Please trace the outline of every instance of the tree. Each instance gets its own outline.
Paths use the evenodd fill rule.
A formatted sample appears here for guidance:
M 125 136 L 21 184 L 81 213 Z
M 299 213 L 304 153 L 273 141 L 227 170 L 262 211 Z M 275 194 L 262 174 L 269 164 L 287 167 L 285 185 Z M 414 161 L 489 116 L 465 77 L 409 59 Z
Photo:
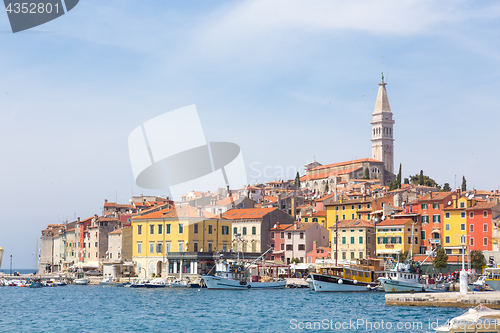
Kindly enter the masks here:
M 410 184 L 410 182 L 408 178 L 404 178 L 404 184 Z
M 402 263 L 406 261 L 408 257 L 409 253 L 408 251 L 405 251 L 401 254 L 400 254 L 399 258 L 399 262 Z
M 461 188 L 462 192 L 468 191 L 467 190 L 467 188 L 465 176 L 463 176 Z
M 290 262 L 292 264 L 296 263 L 297 264 L 301 263 L 300 262 L 300 259 L 298 258 L 292 258 Z
M 300 190 L 300 179 L 299 172 L 297 172 L 296 175 L 295 182 L 295 186 L 297 190 Z
M 328 192 L 329 190 L 328 180 L 325 185 L 325 192 Z
M 370 179 L 369 169 L 367 168 L 364 169 L 364 174 L 362 179 Z
M 408 177 L 410 182 L 413 184 L 418 185 L 422 185 L 432 187 L 440 188 L 440 187 L 437 182 L 428 176 L 423 174 L 423 171 L 419 172 L 421 173 L 415 175 L 411 175 Z M 423 179 L 423 181 L 420 180 Z
M 472 268 L 473 268 L 479 271 L 482 271 L 483 266 L 487 265 L 486 264 L 484 256 L 482 252 L 483 251 L 476 250 L 472 250 L 470 253 L 470 258 L 472 266 Z
M 433 261 L 433 266 L 438 269 L 445 268 L 447 267 L 447 263 L 448 257 L 444 249 L 439 249 L 437 252 L 436 256 Z
M 396 179 L 391 183 L 390 188 L 389 190 L 391 191 L 397 189 L 399 189 L 401 186 L 401 182 L 402 166 L 400 163 L 399 172 Z
M 452 191 L 451 190 L 449 183 L 444 183 L 443 187 L 443 191 L 446 192 Z
M 418 185 L 424 185 L 424 177 L 423 170 L 421 170 L 420 173 L 418 183 Z

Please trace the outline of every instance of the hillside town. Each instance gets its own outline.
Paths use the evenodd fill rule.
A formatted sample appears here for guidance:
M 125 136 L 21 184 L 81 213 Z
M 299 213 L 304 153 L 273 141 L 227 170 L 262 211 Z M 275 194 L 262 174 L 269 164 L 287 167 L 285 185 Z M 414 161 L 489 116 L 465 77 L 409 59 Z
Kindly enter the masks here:
M 422 172 L 420 178 L 402 181 L 401 166 L 397 175 L 394 171 L 394 122 L 385 83 L 381 81 L 371 122 L 372 157 L 323 165 L 315 160 L 305 166 L 305 173 L 294 178 L 252 184 L 238 189 L 220 188 L 213 191 L 199 191 L 194 189 L 177 200 L 171 198 L 144 195 L 133 196 L 126 204 L 105 200 L 101 214 L 49 225 L 41 231 L 40 273 L 49 273 L 78 270 L 107 271 L 113 276 L 163 277 L 187 274 L 204 275 L 211 271 L 220 253 L 239 253 L 246 259 L 255 259 L 265 253 L 267 261 L 280 266 L 310 267 L 318 263 L 339 262 L 378 258 L 399 260 L 400 256 L 411 254 L 414 260 L 432 264 L 436 250 L 443 249 L 448 257 L 448 272 L 459 268 L 463 254 L 467 255 L 474 250 L 481 251 L 486 257 L 498 254 L 500 209 L 498 190 L 467 189 L 465 178 L 460 188 L 454 189 L 426 184 Z

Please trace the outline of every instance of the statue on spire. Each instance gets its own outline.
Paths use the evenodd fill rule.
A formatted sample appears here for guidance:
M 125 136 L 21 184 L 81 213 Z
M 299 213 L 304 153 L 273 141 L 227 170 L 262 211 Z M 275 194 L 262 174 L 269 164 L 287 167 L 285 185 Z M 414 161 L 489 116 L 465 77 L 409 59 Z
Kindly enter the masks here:
M 384 76 L 382 71 L 381 76 L 381 82 L 384 83 Z

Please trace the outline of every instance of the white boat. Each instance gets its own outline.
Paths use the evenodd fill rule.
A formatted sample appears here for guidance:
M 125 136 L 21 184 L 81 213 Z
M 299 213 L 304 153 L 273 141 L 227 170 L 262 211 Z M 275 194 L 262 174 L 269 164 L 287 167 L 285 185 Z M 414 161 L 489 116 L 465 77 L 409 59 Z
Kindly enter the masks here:
M 379 277 L 378 279 L 385 292 L 393 293 L 402 292 L 443 292 L 447 290 L 444 285 L 438 285 L 431 279 L 427 282 L 422 276 L 420 267 L 409 261 L 405 263 L 397 263 L 393 268 L 388 271 L 384 277 Z
M 468 332 L 481 333 L 500 333 L 500 310 L 493 310 L 481 304 L 476 307 L 470 309 L 465 313 L 452 319 L 445 325 L 439 327 L 434 331 L 437 333 L 449 332 L 450 333 Z
M 273 249 L 271 248 L 251 263 L 245 268 L 240 264 L 239 259 L 235 262 L 231 263 L 222 259 L 218 260 L 215 266 L 215 275 L 203 275 L 202 277 L 208 289 L 231 289 L 235 290 L 256 289 L 281 289 L 286 287 L 286 280 L 282 279 L 266 282 L 249 281 L 245 274 L 246 269 Z
M 74 281 L 75 285 L 87 285 L 89 281 L 88 280 L 88 279 L 84 277 L 84 273 L 81 269 L 77 271 L 76 278 Z
M 485 273 L 486 277 L 484 281 L 493 291 L 499 291 L 500 289 L 500 268 L 496 267 L 497 268 L 487 268 L 485 269 Z
M 169 285 L 172 288 L 185 288 L 189 287 L 189 282 L 186 280 L 174 280 L 170 282 Z
M 148 282 L 144 283 L 144 287 L 149 288 L 165 288 L 170 286 L 170 284 L 166 281 L 164 279 L 158 278 L 156 278 Z
M 98 283 L 101 285 L 108 285 L 112 286 L 116 284 L 117 283 L 113 281 L 111 277 L 106 277 Z

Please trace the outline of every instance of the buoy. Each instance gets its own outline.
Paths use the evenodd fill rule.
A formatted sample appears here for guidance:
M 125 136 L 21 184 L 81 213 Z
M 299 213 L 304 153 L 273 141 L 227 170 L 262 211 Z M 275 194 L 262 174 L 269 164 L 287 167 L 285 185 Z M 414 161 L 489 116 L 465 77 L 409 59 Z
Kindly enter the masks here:
M 356 280 L 354 280 L 353 283 L 356 284 L 359 282 Z
M 343 280 L 341 279 L 339 279 L 338 282 L 338 284 L 343 284 Z

